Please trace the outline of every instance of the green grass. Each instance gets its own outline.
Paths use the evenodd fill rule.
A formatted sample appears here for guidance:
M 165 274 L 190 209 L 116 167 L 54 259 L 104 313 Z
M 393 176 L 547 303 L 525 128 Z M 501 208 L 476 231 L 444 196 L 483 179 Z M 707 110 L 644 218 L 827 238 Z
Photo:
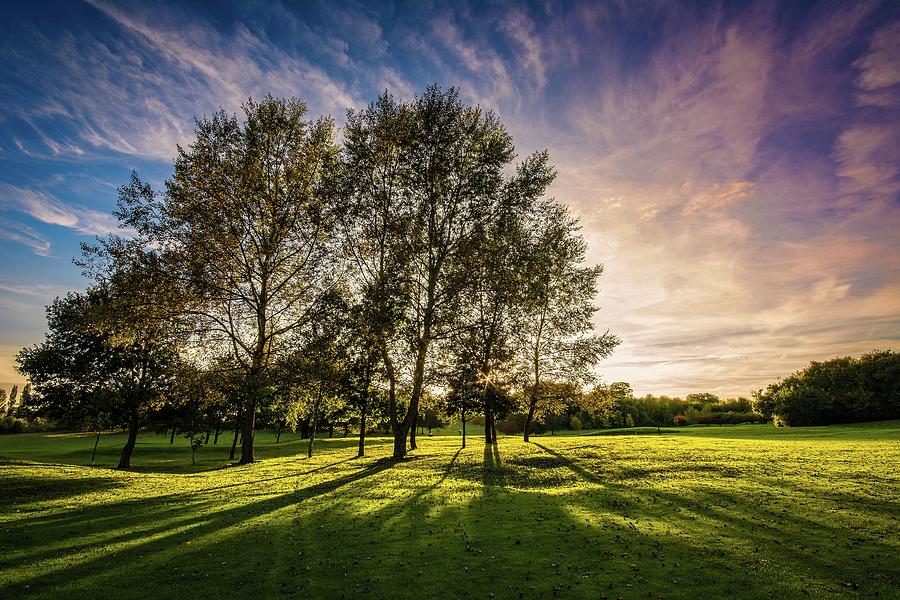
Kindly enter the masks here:
M 369 459 L 353 460 L 355 439 L 323 439 L 311 461 L 304 458 L 305 442 L 288 435 L 276 446 L 271 435 L 260 435 L 258 464 L 225 468 L 230 437 L 200 451 L 200 465 L 191 468 L 187 441 L 141 434 L 132 472 L 113 471 L 123 435 L 103 436 L 98 467 L 88 467 L 92 436 L 26 434 L 0 437 L 0 598 L 217 598 L 228 597 L 369 598 L 896 598 L 900 575 L 900 422 L 781 430 L 766 426 L 696 427 L 663 430 L 663 434 L 538 436 L 529 445 L 511 437 L 490 448 L 474 437 L 462 452 L 455 437 L 420 437 L 421 448 L 401 463 L 388 462 L 389 439 L 372 440 Z

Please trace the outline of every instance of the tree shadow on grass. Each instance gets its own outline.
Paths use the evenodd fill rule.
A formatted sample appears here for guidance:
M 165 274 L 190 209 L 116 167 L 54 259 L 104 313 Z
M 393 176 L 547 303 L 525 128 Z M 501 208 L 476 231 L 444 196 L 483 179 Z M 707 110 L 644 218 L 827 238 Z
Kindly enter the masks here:
M 117 488 L 117 483 L 112 480 L 100 477 L 88 478 L 45 477 L 40 478 L 14 475 L 1 477 L 2 488 L 0 492 L 0 503 L 5 511 L 21 506 L 50 501 L 56 501 L 93 492 Z
M 65 588 L 72 581 L 88 581 L 98 573 L 115 573 L 156 559 L 166 563 L 166 557 L 177 556 L 183 552 L 177 547 L 203 537 L 228 537 L 271 514 L 333 492 L 390 468 L 392 461 L 383 460 L 370 463 L 341 476 L 303 487 L 301 476 L 293 490 L 266 494 L 264 498 L 229 507 L 227 497 L 210 497 L 210 492 L 218 493 L 221 487 L 143 499 L 108 503 L 27 518 L 15 523 L 9 538 L 11 547 L 0 556 L 0 574 L 18 574 L 42 560 L 53 564 L 20 579 L 17 594 L 27 589 L 31 593 Z M 352 460 L 348 458 L 304 473 L 308 475 Z M 265 549 L 265 538 L 254 541 Z M 80 555 L 77 561 L 67 562 L 72 555 Z M 243 499 L 252 499 L 255 494 L 244 494 Z M 0 591 L 6 581 L 0 576 Z
M 769 480 L 719 478 L 715 472 L 694 471 L 689 479 L 671 478 L 660 483 L 650 468 L 635 472 L 633 481 L 610 481 L 603 470 L 546 442 L 500 461 L 500 447 L 465 453 L 458 449 L 424 454 L 409 462 L 371 461 L 357 469 L 338 463 L 318 468 L 308 482 L 298 475 L 295 488 L 268 492 L 235 486 L 216 492 L 190 494 L 97 506 L 88 511 L 66 511 L 67 520 L 12 524 L 13 551 L 0 554 L 13 571 L 72 550 L 72 542 L 40 552 L 41 545 L 77 534 L 77 546 L 88 540 L 97 548 L 71 565 L 56 563 L 18 580 L 33 587 L 9 586 L 10 597 L 104 590 L 109 598 L 162 595 L 218 598 L 232 596 L 361 597 L 420 598 L 494 594 L 494 598 L 608 597 L 826 597 L 890 595 L 889 578 L 897 575 L 890 544 L 876 539 L 850 540 L 848 524 L 819 515 L 792 500 L 810 497 Z M 527 485 L 528 478 L 559 479 L 575 475 L 578 481 L 553 488 Z M 779 506 L 765 501 L 768 492 L 790 493 Z M 864 498 L 858 505 L 862 518 L 872 509 Z M 505 487 L 488 473 L 500 466 Z
M 482 477 L 484 485 L 490 487 L 506 487 L 506 469 L 501 460 L 497 444 L 489 443 L 485 443 L 482 467 Z

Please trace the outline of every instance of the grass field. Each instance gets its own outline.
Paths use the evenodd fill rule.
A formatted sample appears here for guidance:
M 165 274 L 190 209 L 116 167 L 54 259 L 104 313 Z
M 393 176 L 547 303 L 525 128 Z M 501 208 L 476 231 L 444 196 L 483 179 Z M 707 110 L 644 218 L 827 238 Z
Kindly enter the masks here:
M 703 427 L 612 435 L 608 432 L 534 437 L 529 445 L 516 438 L 504 438 L 493 448 L 474 438 L 462 452 L 455 436 L 421 438 L 421 448 L 401 463 L 390 463 L 388 439 L 372 439 L 369 458 L 355 461 L 354 439 L 323 439 L 314 458 L 305 459 L 305 441 L 285 436 L 277 447 L 269 435 L 261 434 L 256 465 L 227 467 L 228 438 L 200 450 L 198 467 L 191 467 L 187 441 L 142 434 L 133 459 L 134 472 L 112 470 L 124 436 L 115 434 L 102 437 L 97 467 L 88 467 L 92 436 L 32 434 L 0 436 L 0 598 L 230 598 L 283 596 L 301 598 L 900 598 L 900 422 L 780 430 L 767 426 Z

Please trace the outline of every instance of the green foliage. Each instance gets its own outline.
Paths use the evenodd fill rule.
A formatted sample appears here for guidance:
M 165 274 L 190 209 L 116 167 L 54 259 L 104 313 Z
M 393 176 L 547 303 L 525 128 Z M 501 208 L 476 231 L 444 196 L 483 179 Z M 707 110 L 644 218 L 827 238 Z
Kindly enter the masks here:
M 845 357 L 822 362 L 813 362 L 805 369 L 798 371 L 754 394 L 753 406 L 756 412 L 780 425 L 792 426 L 805 425 L 820 425 L 895 419 L 900 417 L 900 353 L 888 351 L 876 351 L 857 358 Z
M 59 426 L 56 422 L 40 418 L 31 418 L 27 419 L 10 415 L 0 417 L 0 434 L 25 433 L 35 433 L 58 430 Z
M 685 401 L 697 410 L 703 410 L 705 406 L 710 406 L 716 404 L 720 401 L 719 397 L 714 394 L 707 392 L 703 392 L 701 393 L 691 393 L 686 396 Z
M 593 381 L 593 368 L 599 360 L 609 355 L 619 343 L 619 339 L 608 331 L 601 335 L 594 334 L 593 317 L 598 309 L 594 303 L 598 279 L 602 273 L 602 265 L 586 266 L 586 243 L 580 234 L 578 221 L 572 218 L 565 206 L 550 200 L 538 202 L 529 217 L 526 236 L 528 249 L 520 267 L 524 283 L 523 294 L 527 301 L 520 307 L 515 329 L 517 338 L 516 371 L 529 416 L 544 410 L 548 414 L 556 411 L 544 405 L 555 395 L 544 393 L 554 389 L 544 384 L 583 385 Z M 530 420 L 525 427 L 526 442 L 529 434 Z
M 10 434 L 21 433 L 27 430 L 28 423 L 26 420 L 11 415 L 7 415 L 0 419 L 0 434 Z
M 144 414 L 161 400 L 163 392 L 172 384 L 177 348 L 163 340 L 131 335 L 127 314 L 116 301 L 117 292 L 105 285 L 98 285 L 81 294 L 70 293 L 64 298 L 58 298 L 47 308 L 48 332 L 43 343 L 20 351 L 16 357 L 18 371 L 31 379 L 38 394 L 32 395 L 28 384 L 28 412 L 53 419 L 63 419 L 82 427 L 101 417 L 117 425 L 126 425 L 135 413 Z
M 572 416 L 569 420 L 569 428 L 572 430 L 577 431 L 581 430 L 583 425 L 581 420 L 576 416 Z
M 196 452 L 203 446 L 206 435 L 204 431 L 188 431 L 183 433 L 183 435 L 189 443 L 191 450 L 191 459 L 192 465 L 196 465 Z

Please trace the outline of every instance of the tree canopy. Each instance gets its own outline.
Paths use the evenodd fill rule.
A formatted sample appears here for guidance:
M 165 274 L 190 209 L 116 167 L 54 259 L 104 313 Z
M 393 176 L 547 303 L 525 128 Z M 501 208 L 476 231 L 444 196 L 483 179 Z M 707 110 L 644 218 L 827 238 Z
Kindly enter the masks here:
M 416 448 L 417 420 L 439 423 L 438 407 L 467 418 L 483 413 L 487 443 L 496 442 L 496 421 L 520 407 L 527 413 L 526 440 L 534 416 L 548 414 L 593 379 L 593 366 L 619 343 L 613 334 L 594 335 L 596 282 L 603 268 L 586 264 L 586 245 L 569 210 L 545 194 L 556 176 L 546 151 L 532 154 L 517 164 L 512 137 L 495 113 L 464 103 L 457 89 L 432 86 L 410 101 L 399 101 L 386 92 L 364 110 L 350 111 L 339 141 L 331 118 L 310 119 L 303 101 L 270 97 L 245 103 L 241 117 L 220 111 L 196 121 L 194 142 L 178 149 L 172 177 L 157 191 L 136 174 L 120 189 L 117 216 L 124 231 L 85 247 L 79 263 L 96 282 L 86 294 L 55 301 L 48 312 L 51 330 L 44 345 L 21 352 L 20 368 L 30 376 L 46 409 L 85 413 L 87 404 L 109 395 L 109 415 L 124 408 L 130 432 L 136 432 L 168 378 L 176 380 L 162 410 L 174 436 L 178 425 L 194 444 L 198 430 L 240 419 L 241 464 L 254 461 L 254 432 L 260 423 L 278 429 L 301 426 L 313 439 L 321 419 L 358 425 L 361 456 L 370 419 L 385 419 L 394 437 L 394 458 Z M 125 389 L 119 371 L 160 360 L 168 370 L 136 384 L 140 394 Z

